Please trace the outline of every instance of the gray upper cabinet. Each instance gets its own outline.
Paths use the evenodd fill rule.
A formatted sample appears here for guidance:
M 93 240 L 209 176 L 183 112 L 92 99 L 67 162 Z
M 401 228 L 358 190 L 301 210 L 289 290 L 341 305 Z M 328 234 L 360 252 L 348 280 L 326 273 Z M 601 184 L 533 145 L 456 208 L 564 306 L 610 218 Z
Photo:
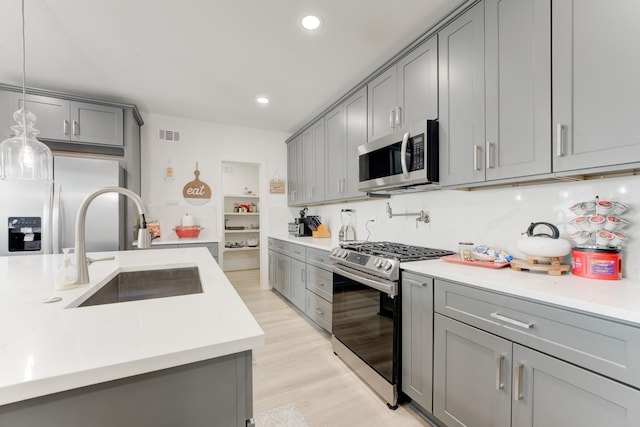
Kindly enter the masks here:
M 296 205 L 302 203 L 303 184 L 303 180 L 300 174 L 303 166 L 302 159 L 302 135 L 300 135 L 287 144 L 288 173 L 287 171 L 288 179 L 288 205 Z
M 640 86 L 637 81 L 640 74 L 640 52 L 637 48 L 637 42 L 640 38 L 640 26 L 637 19 L 640 14 L 640 2 L 633 0 L 612 0 L 607 2 L 605 7 L 598 1 L 553 0 L 552 6 L 553 54 L 553 123 L 554 129 L 553 170 L 559 172 L 598 167 L 629 167 L 630 163 L 640 162 Z
M 366 143 L 367 123 L 367 92 L 363 87 L 337 107 L 325 115 L 326 127 L 326 177 L 325 200 L 335 200 L 352 199 L 365 196 L 365 194 L 358 191 L 358 158 L 357 147 Z
M 437 37 L 432 37 L 405 56 L 396 64 L 368 84 L 368 142 L 402 128 L 405 124 L 424 119 L 434 119 L 438 117 L 438 74 Z
M 302 135 L 302 163 L 303 167 L 299 174 L 303 179 L 302 203 L 310 203 L 323 201 L 325 196 L 325 166 L 325 120 L 322 118 L 313 123 Z
M 27 108 L 35 114 L 37 119 L 36 128 L 40 131 L 39 138 L 47 140 L 120 147 L 124 146 L 124 117 L 122 108 L 91 103 L 74 101 L 38 95 L 26 94 Z M 4 92 L 10 99 L 11 108 L 15 109 L 22 108 L 22 94 L 15 92 Z
M 438 33 L 439 70 L 440 172 L 440 184 L 445 185 L 453 185 L 485 181 L 484 159 L 485 117 L 484 65 L 484 6 L 480 2 L 457 18 Z
M 485 0 L 485 40 L 486 140 L 484 148 L 486 180 L 491 180 L 538 175 L 551 172 L 551 16 L 549 0 Z

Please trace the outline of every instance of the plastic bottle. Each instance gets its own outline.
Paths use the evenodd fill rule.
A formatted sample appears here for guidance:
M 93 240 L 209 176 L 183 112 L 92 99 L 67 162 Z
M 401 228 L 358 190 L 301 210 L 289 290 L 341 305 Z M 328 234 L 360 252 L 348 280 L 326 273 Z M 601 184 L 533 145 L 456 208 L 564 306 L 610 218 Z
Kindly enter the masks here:
M 63 248 L 63 258 L 61 264 L 56 271 L 54 290 L 63 290 L 70 289 L 76 286 L 76 273 L 71 262 L 71 259 L 69 255 L 70 248 Z

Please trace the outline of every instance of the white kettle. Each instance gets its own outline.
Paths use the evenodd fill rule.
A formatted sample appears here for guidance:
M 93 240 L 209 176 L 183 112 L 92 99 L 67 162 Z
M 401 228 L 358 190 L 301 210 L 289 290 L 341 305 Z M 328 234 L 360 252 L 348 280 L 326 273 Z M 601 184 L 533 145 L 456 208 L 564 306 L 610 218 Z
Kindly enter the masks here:
M 522 233 L 526 236 L 521 238 L 517 241 L 517 248 L 526 255 L 532 257 L 563 257 L 570 253 L 571 249 L 571 245 L 569 241 L 565 239 L 559 238 L 560 233 L 557 227 L 552 224 L 544 222 L 531 223 L 531 224 L 525 233 Z M 535 228 L 539 226 L 545 226 L 550 229 L 550 233 L 535 233 Z

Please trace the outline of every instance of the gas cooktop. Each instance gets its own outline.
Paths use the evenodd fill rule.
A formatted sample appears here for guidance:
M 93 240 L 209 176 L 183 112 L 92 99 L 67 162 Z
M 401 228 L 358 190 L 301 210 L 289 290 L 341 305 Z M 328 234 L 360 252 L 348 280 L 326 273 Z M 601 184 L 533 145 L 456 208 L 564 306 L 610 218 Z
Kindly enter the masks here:
M 341 248 L 379 257 L 396 259 L 402 262 L 433 259 L 453 254 L 454 252 L 446 250 L 436 249 L 390 242 L 379 242 L 358 241 L 354 242 L 343 242 L 340 244 Z

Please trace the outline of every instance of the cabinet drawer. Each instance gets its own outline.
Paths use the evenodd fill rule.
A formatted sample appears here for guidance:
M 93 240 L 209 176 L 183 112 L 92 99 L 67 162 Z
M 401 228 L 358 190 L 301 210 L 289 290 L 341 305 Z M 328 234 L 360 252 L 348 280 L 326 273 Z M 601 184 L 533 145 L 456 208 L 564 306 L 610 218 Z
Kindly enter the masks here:
M 307 264 L 307 275 L 306 288 L 330 302 L 332 302 L 333 296 L 333 272 Z
M 307 247 L 306 250 L 306 260 L 307 264 L 315 265 L 315 266 L 323 268 L 327 270 L 332 270 L 332 264 L 329 257 L 329 251 L 311 248 Z
M 305 311 L 306 315 L 328 332 L 331 332 L 332 320 L 332 304 L 319 296 L 308 290 L 306 291 L 306 307 Z
M 268 238 L 268 248 L 269 250 L 273 250 L 275 246 L 275 240 L 272 238 Z
M 290 256 L 299 260 L 305 262 L 306 258 L 306 247 L 301 245 L 295 244 L 290 244 Z
M 272 239 L 273 243 L 271 250 L 272 249 L 282 254 L 291 256 L 292 244 L 288 243 L 288 242 L 276 239 Z
M 435 283 L 435 311 L 442 314 L 519 343 L 626 383 L 635 387 L 640 387 L 640 360 L 637 356 L 640 352 L 640 329 L 589 315 L 458 284 L 437 279 Z

